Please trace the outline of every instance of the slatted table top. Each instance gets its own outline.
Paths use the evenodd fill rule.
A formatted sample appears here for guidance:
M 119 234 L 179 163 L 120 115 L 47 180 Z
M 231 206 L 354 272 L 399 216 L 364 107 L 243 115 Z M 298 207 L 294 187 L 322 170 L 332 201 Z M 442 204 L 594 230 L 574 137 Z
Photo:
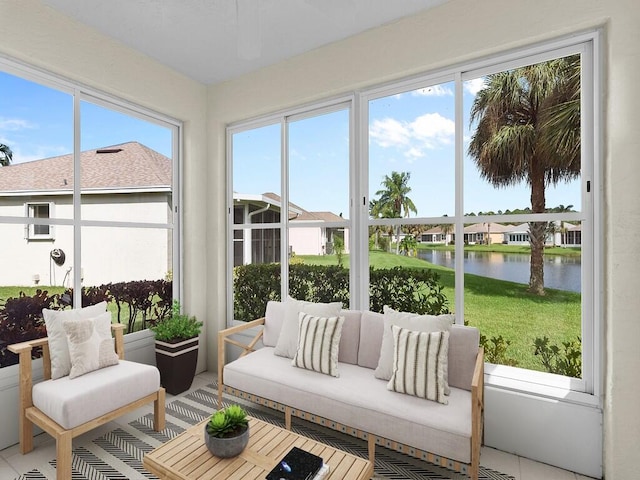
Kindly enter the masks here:
M 213 456 L 205 446 L 203 437 L 205 421 L 191 427 L 178 436 L 155 449 L 144 457 L 143 464 L 145 469 L 163 479 L 191 479 L 264 480 L 267 474 L 293 446 L 309 451 L 323 458 L 330 467 L 330 474 L 326 479 L 337 480 L 367 480 L 373 476 L 373 465 L 370 461 L 254 418 L 250 417 L 250 438 L 248 446 L 238 457 L 223 459 Z

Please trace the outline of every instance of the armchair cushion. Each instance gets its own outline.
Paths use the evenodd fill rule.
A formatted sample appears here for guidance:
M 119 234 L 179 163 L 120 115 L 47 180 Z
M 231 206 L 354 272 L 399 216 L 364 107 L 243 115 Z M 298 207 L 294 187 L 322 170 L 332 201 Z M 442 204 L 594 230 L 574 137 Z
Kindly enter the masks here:
M 106 312 L 92 319 L 66 320 L 63 324 L 67 337 L 71 366 L 69 378 L 72 379 L 98 369 L 117 364 L 119 359 L 115 352 L 113 339 L 111 335 L 111 312 Z
M 57 379 L 69 375 L 71 368 L 71 363 L 66 333 L 64 329 L 63 322 L 69 320 L 89 319 L 106 312 L 107 302 L 100 302 L 100 303 L 80 309 L 64 310 L 57 310 L 43 309 L 42 313 L 45 321 L 50 352 L 51 360 L 51 379 Z
M 65 429 L 70 429 L 106 414 L 146 396 L 158 391 L 160 387 L 160 379 L 159 372 L 155 366 L 122 360 L 118 364 L 92 372 L 74 379 L 67 376 L 54 380 L 47 380 L 34 385 L 32 394 L 34 406 L 56 422 Z

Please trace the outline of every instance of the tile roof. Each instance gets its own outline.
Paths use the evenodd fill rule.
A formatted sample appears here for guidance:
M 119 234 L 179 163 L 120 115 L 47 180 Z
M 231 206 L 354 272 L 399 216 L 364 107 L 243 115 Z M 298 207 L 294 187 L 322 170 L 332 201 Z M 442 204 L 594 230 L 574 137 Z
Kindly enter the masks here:
M 167 157 L 137 142 L 130 142 L 81 152 L 81 185 L 83 190 L 118 189 L 165 188 L 171 186 L 172 172 L 172 161 Z M 0 167 L 0 193 L 51 191 L 73 191 L 73 157 L 71 153 L 66 155 Z

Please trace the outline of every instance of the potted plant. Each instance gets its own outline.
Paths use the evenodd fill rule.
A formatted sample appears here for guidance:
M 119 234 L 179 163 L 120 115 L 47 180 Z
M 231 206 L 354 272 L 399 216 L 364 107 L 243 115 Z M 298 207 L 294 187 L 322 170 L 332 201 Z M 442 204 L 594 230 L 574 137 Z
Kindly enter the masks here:
M 198 353 L 198 337 L 202 328 L 202 322 L 197 321 L 195 317 L 181 313 L 181 307 L 178 300 L 173 301 L 171 315 L 161 320 L 149 328 L 155 333 L 155 341 L 156 363 L 160 373 L 162 385 L 168 393 L 175 395 L 181 393 L 190 388 L 195 372 Z
M 245 410 L 238 405 L 232 405 L 214 413 L 205 425 L 204 439 L 207 447 L 213 455 L 223 458 L 233 457 L 239 455 L 247 445 L 249 440 L 249 429 L 248 418 Z

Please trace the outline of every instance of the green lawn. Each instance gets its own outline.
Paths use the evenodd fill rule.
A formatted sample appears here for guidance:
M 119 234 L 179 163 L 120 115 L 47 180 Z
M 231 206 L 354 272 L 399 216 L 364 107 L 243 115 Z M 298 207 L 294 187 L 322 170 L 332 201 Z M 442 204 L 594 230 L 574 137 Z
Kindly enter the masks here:
M 563 341 L 576 340 L 581 334 L 581 299 L 578 293 L 547 289 L 545 297 L 537 297 L 526 292 L 527 285 L 483 277 L 465 273 L 465 319 L 470 325 L 477 326 L 484 335 L 489 338 L 500 335 L 511 342 L 506 355 L 517 361 L 520 367 L 538 370 L 544 370 L 538 358 L 534 354 L 533 342 L 536 337 L 548 336 L 552 343 L 560 346 Z M 454 270 L 432 264 L 421 259 L 375 251 L 370 253 L 370 263 L 375 268 L 391 268 L 395 266 L 406 268 L 428 268 L 438 272 L 443 289 L 453 311 L 455 305 Z M 305 263 L 325 265 L 337 264 L 335 255 L 326 256 L 299 256 Z M 348 265 L 348 256 L 344 255 L 343 265 Z

